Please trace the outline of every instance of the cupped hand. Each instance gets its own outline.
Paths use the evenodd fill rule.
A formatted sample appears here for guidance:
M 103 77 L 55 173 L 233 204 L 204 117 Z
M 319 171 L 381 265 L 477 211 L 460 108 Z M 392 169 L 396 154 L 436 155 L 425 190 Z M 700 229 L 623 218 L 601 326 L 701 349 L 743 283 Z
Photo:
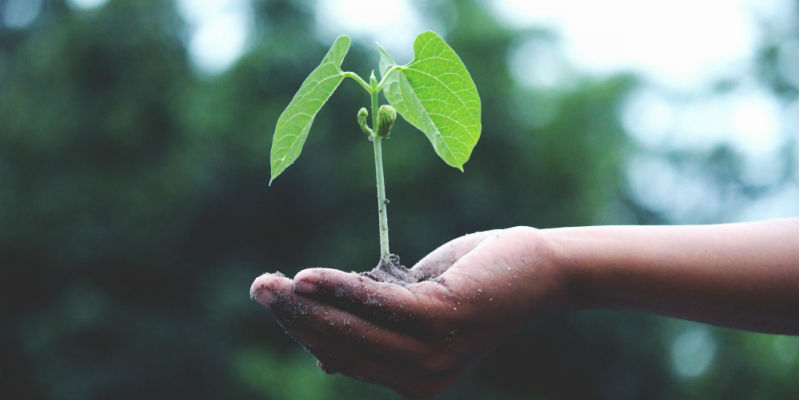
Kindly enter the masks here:
M 389 387 L 406 396 L 425 397 L 442 393 L 476 361 L 507 338 L 538 309 L 569 305 L 565 275 L 552 261 L 552 248 L 538 230 L 526 226 L 471 234 L 450 241 L 429 254 L 411 269 L 427 279 L 406 285 L 378 282 L 358 274 L 323 268 L 305 269 L 291 280 L 279 274 L 265 274 L 256 279 L 251 288 L 251 297 L 270 309 L 283 328 L 317 358 L 319 367 L 329 373 L 340 373 L 356 379 Z

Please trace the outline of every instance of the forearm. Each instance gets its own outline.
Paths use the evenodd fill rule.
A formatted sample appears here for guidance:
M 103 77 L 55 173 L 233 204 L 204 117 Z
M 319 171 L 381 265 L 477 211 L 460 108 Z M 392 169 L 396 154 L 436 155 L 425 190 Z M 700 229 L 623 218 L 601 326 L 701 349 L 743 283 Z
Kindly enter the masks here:
M 566 270 L 578 306 L 590 308 L 617 308 L 650 312 L 735 328 L 777 333 L 798 333 L 798 223 L 797 219 L 750 223 L 695 226 L 617 226 L 549 229 L 542 231 L 551 245 L 556 263 Z

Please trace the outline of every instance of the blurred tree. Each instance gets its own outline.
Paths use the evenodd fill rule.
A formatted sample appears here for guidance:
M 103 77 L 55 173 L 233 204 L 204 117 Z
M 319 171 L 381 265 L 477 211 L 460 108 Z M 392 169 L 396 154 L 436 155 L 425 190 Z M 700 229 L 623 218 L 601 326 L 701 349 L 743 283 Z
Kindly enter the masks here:
M 279 267 L 289 275 L 308 265 L 364 270 L 377 261 L 378 248 L 374 217 L 374 179 L 369 146 L 355 125 L 355 112 L 368 99 L 351 83 L 344 84 L 316 120 L 303 157 L 271 189 L 266 189 L 268 135 L 293 92 L 328 47 L 315 34 L 312 2 L 253 0 L 256 34 L 249 52 L 230 70 L 213 78 L 194 73 L 185 49 L 186 29 L 171 0 L 112 0 L 96 9 L 78 10 L 59 0 L 45 0 L 30 24 L 20 27 L 0 26 L 0 312 L 7 328 L 0 331 L 0 395 L 5 398 L 164 398 L 168 397 L 359 398 L 396 397 L 387 390 L 315 371 L 313 359 L 283 334 L 262 309 L 248 300 L 246 291 L 256 274 Z M 484 133 L 463 175 L 434 158 L 425 138 L 401 122 L 384 150 L 394 247 L 409 265 L 442 242 L 470 231 L 521 224 L 544 227 L 633 220 L 644 223 L 664 221 L 626 195 L 623 166 L 627 154 L 633 151 L 616 116 L 620 101 L 640 82 L 632 76 L 581 78 L 568 87 L 544 91 L 524 88 L 508 74 L 508 54 L 514 42 L 532 37 L 548 40 L 545 31 L 517 31 L 494 20 L 481 1 L 418 3 L 429 19 L 448 27 L 446 37 L 469 68 L 482 96 Z M 707 328 L 713 335 L 717 355 L 705 374 L 689 379 L 673 373 L 670 348 L 676 335 L 696 325 L 647 316 L 586 311 L 569 315 L 543 315 L 471 372 L 445 398 L 670 398 L 679 397 L 730 398 L 745 393 L 766 398 L 797 398 L 797 340 Z M 363 75 L 378 64 L 372 48 L 357 41 L 345 65 Z M 798 90 L 779 83 L 774 90 L 796 100 Z M 725 171 L 734 171 L 737 160 L 716 152 L 731 163 L 713 163 Z M 543 108 L 552 112 L 544 122 L 531 117 Z M 764 72 L 775 62 L 766 50 Z M 0 12 L 8 13 L 10 1 L 0 1 Z M 721 173 L 713 181 L 726 183 Z

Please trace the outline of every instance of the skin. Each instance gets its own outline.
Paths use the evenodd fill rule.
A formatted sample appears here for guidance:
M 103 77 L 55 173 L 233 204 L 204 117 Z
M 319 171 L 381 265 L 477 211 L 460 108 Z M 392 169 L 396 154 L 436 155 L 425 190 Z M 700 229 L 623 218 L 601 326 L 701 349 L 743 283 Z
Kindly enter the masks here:
M 649 312 L 729 327 L 771 333 L 798 334 L 798 219 L 788 219 L 750 223 L 696 226 L 619 226 L 543 229 L 519 227 L 475 233 L 452 240 L 432 252 L 412 268 L 436 272 L 436 278 L 404 286 L 373 281 L 356 274 L 323 268 L 305 269 L 291 279 L 278 274 L 265 274 L 256 279 L 251 288 L 251 296 L 271 311 L 283 328 L 318 359 L 318 366 L 328 373 L 338 373 L 371 383 L 387 386 L 410 398 L 440 395 L 475 362 L 505 340 L 540 310 L 610 308 Z

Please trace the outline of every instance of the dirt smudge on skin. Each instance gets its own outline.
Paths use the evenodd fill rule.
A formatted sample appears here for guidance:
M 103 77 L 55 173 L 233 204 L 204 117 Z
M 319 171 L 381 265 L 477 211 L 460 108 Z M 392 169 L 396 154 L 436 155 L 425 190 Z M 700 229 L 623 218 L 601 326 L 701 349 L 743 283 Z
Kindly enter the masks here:
M 278 312 L 288 317 L 287 320 L 291 326 L 295 320 L 308 316 L 309 312 L 309 306 L 301 301 L 297 301 L 297 298 L 289 294 L 282 292 L 277 292 L 275 295 L 275 299 L 273 303 L 270 307 L 274 312 Z

